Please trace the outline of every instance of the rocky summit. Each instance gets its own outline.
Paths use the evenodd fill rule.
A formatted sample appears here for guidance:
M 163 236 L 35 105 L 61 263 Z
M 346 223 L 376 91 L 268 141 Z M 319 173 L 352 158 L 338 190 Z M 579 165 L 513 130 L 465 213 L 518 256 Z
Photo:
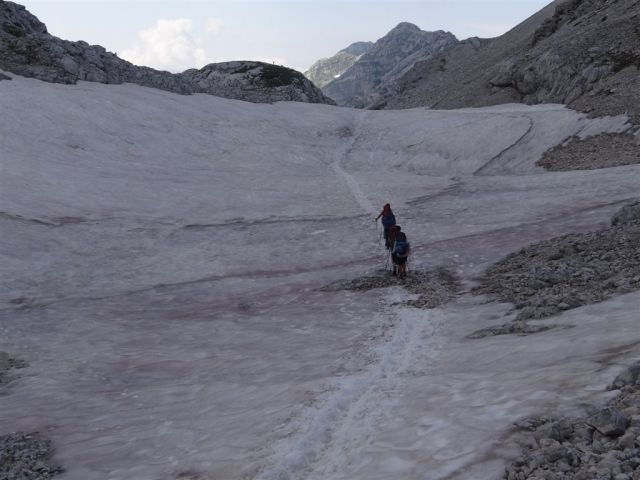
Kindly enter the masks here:
M 423 31 L 418 27 L 410 23 L 404 22 L 398 25 L 386 35 L 380 39 L 348 69 L 338 78 L 323 87 L 323 92 L 341 105 L 359 107 L 363 107 L 371 103 L 380 96 L 380 91 L 396 91 L 395 81 L 418 61 L 427 59 L 457 43 L 456 37 L 451 33 L 442 31 L 430 32 Z
M 321 88 L 339 77 L 347 70 L 369 50 L 374 42 L 357 42 L 340 51 L 331 57 L 321 59 L 316 62 L 305 72 L 305 76 L 317 86 Z
M 315 103 L 334 103 L 299 72 L 285 67 L 258 62 L 242 61 L 211 64 L 199 70 L 190 70 L 177 74 L 134 65 L 99 46 L 80 41 L 74 42 L 63 40 L 49 34 L 45 25 L 22 6 L 11 2 L 0 0 L 0 70 L 49 82 L 75 84 L 78 80 L 111 84 L 132 83 L 182 94 L 203 93 L 260 103 L 269 103 L 277 101 L 295 101 Z
M 557 0 L 504 35 L 490 40 L 469 39 L 430 59 L 418 63 L 399 80 L 398 92 L 389 92 L 370 107 L 383 108 L 408 108 L 420 106 L 442 109 L 485 106 L 513 102 L 532 104 L 545 103 L 562 103 L 597 116 L 627 113 L 637 124 L 640 120 L 640 3 L 633 0 Z

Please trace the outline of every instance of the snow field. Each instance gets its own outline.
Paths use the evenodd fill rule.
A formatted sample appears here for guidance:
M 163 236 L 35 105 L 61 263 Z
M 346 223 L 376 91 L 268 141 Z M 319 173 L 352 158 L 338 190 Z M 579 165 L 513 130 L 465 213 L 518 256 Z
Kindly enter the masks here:
M 0 280 L 0 348 L 30 363 L 27 373 L 0 398 L 4 430 L 41 430 L 52 438 L 66 472 L 60 479 L 174 479 L 183 476 L 223 479 L 380 479 L 497 478 L 511 450 L 503 446 L 511 421 L 544 408 L 563 408 L 598 397 L 615 369 L 633 354 L 639 296 L 632 294 L 548 320 L 576 327 L 525 337 L 465 340 L 466 333 L 505 321 L 506 307 L 467 297 L 433 312 L 390 305 L 407 297 L 399 290 L 321 293 L 318 288 L 331 281 L 350 278 L 383 266 L 374 215 L 389 200 L 415 249 L 412 267 L 450 266 L 467 282 L 490 262 L 536 239 L 598 227 L 627 199 L 638 195 L 640 171 L 636 165 L 597 171 L 546 173 L 533 165 L 543 152 L 571 136 L 628 129 L 625 117 L 594 120 L 556 105 L 530 107 L 519 105 L 443 112 L 422 110 L 366 112 L 328 106 L 286 103 L 258 105 L 201 95 L 186 97 L 130 85 L 53 85 L 18 77 L 0 83 L 0 124 Z

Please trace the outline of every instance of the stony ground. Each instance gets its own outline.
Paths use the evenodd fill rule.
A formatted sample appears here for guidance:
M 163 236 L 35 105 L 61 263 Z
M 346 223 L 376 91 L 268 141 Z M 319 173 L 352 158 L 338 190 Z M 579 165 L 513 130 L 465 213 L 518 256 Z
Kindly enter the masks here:
M 26 367 L 26 362 L 11 357 L 5 352 L 0 352 L 0 388 L 5 385 L 6 385 L 17 378 L 15 370 Z
M 37 433 L 29 434 L 19 432 L 0 436 L 0 480 L 47 480 L 62 472 L 61 468 L 51 463 L 52 450 L 50 441 L 41 437 Z
M 466 337 L 470 339 L 479 339 L 494 336 L 515 334 L 516 335 L 524 336 L 545 331 L 556 328 L 571 328 L 566 326 L 560 327 L 553 325 L 536 325 L 521 321 L 514 321 L 500 325 L 486 328 L 476 331 Z
M 640 163 L 640 137 L 629 133 L 621 134 L 602 134 L 582 139 L 575 137 L 566 144 L 552 149 L 546 153 L 537 164 L 551 171 L 587 170 L 605 168 Z
M 534 244 L 508 256 L 488 269 L 480 279 L 480 285 L 473 290 L 477 294 L 485 294 L 498 301 L 512 303 L 518 311 L 516 321 L 545 318 L 566 310 L 589 304 L 600 302 L 613 296 L 640 289 L 640 200 L 623 208 L 614 218 L 611 225 L 598 231 L 582 234 L 571 234 Z
M 615 379 L 612 388 L 621 391 L 608 404 L 600 408 L 593 408 L 589 415 L 581 418 L 550 418 L 542 417 L 525 420 L 516 424 L 518 428 L 530 431 L 523 442 L 521 456 L 506 469 L 504 478 L 508 480 L 543 480 L 640 480 L 640 362 L 637 362 Z
M 366 276 L 343 282 L 339 282 L 323 287 L 325 291 L 352 290 L 360 291 L 397 286 L 403 286 L 409 293 L 420 295 L 417 299 L 409 301 L 408 305 L 420 308 L 430 309 L 445 304 L 455 297 L 460 288 L 460 283 L 454 274 L 441 267 L 434 270 L 409 272 L 406 278 L 400 279 L 383 270 L 375 275 Z
M 16 432 L 0 436 L 0 480 L 47 480 L 62 472 L 61 468 L 51 463 L 52 448 L 50 441 L 36 433 Z M 13 358 L 5 352 L 0 352 L 0 396 L 4 388 L 9 388 L 8 384 L 20 377 L 14 370 L 27 367 L 26 363 L 18 359 Z

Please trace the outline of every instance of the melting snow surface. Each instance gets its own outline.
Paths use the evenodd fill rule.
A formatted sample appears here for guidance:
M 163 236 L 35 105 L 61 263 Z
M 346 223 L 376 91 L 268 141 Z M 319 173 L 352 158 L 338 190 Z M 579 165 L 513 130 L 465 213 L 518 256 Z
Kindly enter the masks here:
M 464 337 L 475 330 L 507 321 L 508 307 L 465 295 L 452 304 L 430 311 L 399 306 L 409 295 L 396 288 L 361 293 L 319 291 L 328 282 L 353 278 L 384 266 L 374 215 L 389 200 L 415 249 L 410 269 L 446 265 L 468 281 L 490 263 L 534 240 L 600 227 L 627 199 L 638 196 L 640 168 L 631 166 L 592 171 L 547 173 L 534 166 L 541 153 L 573 136 L 628 129 L 625 117 L 592 120 L 556 104 L 532 107 L 517 105 L 450 111 L 360 111 L 330 106 L 286 103 L 259 105 L 202 95 L 185 96 L 129 85 L 54 85 L 17 77 L 0 83 L 0 232 L 0 348 L 30 363 L 23 376 L 0 396 L 1 434 L 14 430 L 43 431 L 55 442 L 58 460 L 66 469 L 61 480 L 269 479 L 499 479 L 505 462 L 516 453 L 509 437 L 511 422 L 532 413 L 569 411 L 581 402 L 598 401 L 615 372 L 637 352 L 639 293 L 562 314 L 548 322 L 575 326 L 526 337 L 510 336 L 471 341 Z

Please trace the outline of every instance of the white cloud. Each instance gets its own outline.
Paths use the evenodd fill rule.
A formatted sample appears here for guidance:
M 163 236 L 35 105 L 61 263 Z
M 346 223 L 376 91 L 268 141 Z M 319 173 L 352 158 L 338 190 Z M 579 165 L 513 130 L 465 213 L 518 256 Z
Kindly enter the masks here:
M 205 24 L 205 28 L 208 33 L 216 34 L 217 33 L 222 29 L 223 25 L 223 23 L 221 19 L 211 17 L 211 18 L 206 19 Z
M 183 71 L 190 68 L 199 68 L 206 64 L 207 55 L 205 51 L 197 40 L 191 34 L 192 24 L 191 20 L 184 18 L 170 20 L 160 19 L 152 26 L 138 33 L 139 42 L 130 48 L 119 53 L 121 57 L 135 64 L 176 72 Z

